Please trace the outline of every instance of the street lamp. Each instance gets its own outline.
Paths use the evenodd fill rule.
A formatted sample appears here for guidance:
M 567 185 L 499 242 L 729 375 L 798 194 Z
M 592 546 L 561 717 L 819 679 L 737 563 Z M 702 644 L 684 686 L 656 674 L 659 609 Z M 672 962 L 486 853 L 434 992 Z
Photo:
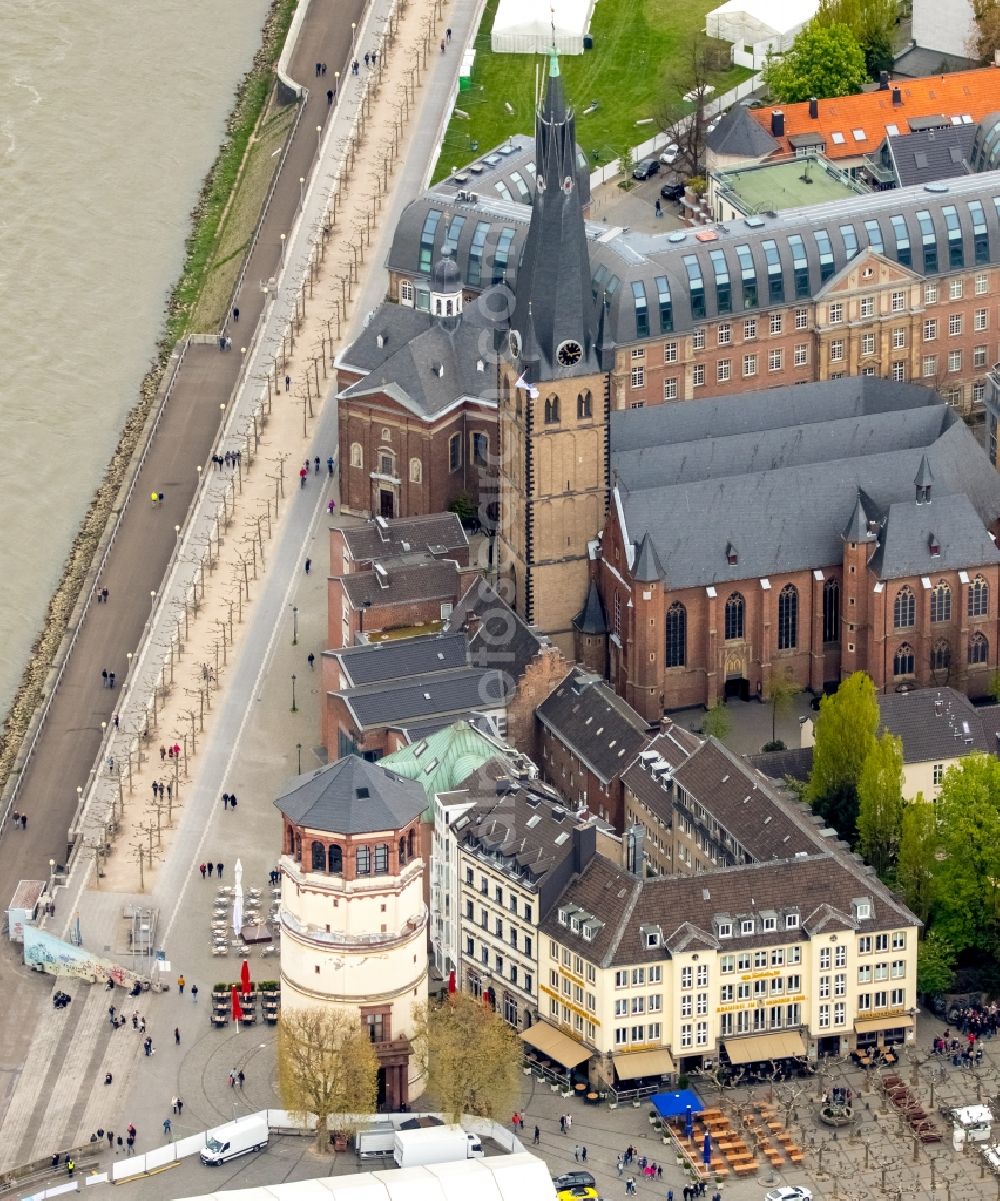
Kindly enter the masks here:
M 181 530 L 181 526 L 179 524 L 175 524 L 175 535 L 179 538 Z
M 55 873 L 56 862 L 54 858 L 49 858 L 49 869 L 50 873 L 49 880 L 49 894 L 52 895 L 54 883 L 54 871 Z
M 130 671 L 132 658 L 133 658 L 133 652 L 131 651 L 126 652 L 127 666 L 127 676 Z
M 151 611 L 155 608 L 156 596 L 156 590 L 150 590 L 151 604 Z
M 293 634 L 292 645 L 295 646 L 298 642 L 298 625 L 297 621 L 298 617 L 298 610 L 297 606 L 292 606 L 293 620 Z
M 355 45 L 356 22 L 352 22 L 352 52 Z
M 196 468 L 199 488 L 200 490 L 200 485 L 202 469 L 202 465 L 197 463 Z
M 335 80 L 334 95 L 336 99 L 339 93 L 339 79 L 340 73 L 338 69 L 335 73 Z
M 280 264 L 282 269 L 285 267 L 285 250 L 286 234 L 282 232 L 280 236 L 281 250 L 281 257 Z
M 297 774 L 302 775 L 302 765 L 301 758 L 302 746 L 301 742 L 296 743 L 297 757 Z
M 293 672 L 291 676 L 291 713 L 297 713 L 296 696 L 296 676 Z
M 321 140 L 322 128 L 321 124 L 316 126 L 317 138 L 317 152 L 319 155 L 321 148 Z
M 304 206 L 304 191 L 305 177 L 300 177 L 300 208 Z

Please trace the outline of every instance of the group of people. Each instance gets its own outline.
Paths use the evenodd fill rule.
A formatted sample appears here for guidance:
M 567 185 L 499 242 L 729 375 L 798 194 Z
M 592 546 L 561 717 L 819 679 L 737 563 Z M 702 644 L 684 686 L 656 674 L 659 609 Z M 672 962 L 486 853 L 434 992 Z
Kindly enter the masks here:
M 209 862 L 198 865 L 203 879 L 207 877 L 212 879 L 213 875 L 213 871 L 217 871 L 218 878 L 221 879 L 223 875 L 224 864 L 220 862 L 216 864 Z
M 997 1001 L 986 1004 L 973 1004 L 960 1009 L 954 1021 L 963 1035 L 973 1034 L 980 1038 L 992 1038 L 1000 1024 L 1000 1012 Z
M 957 1038 L 951 1037 L 950 1030 L 946 1029 L 943 1036 L 938 1036 L 933 1039 L 932 1054 L 951 1058 L 953 1066 L 969 1068 L 980 1065 L 983 1058 L 983 1049 L 979 1035 L 971 1030 L 965 1034 L 964 1042 Z
M 619 1177 L 623 1175 L 625 1168 L 634 1164 L 643 1176 L 652 1179 L 662 1179 L 663 1170 L 662 1166 L 644 1156 L 638 1154 L 638 1150 L 630 1144 L 617 1159 L 617 1169 Z
M 213 454 L 212 459 L 213 466 L 218 470 L 222 470 L 224 466 L 234 470 L 241 461 L 241 451 L 238 450 L 232 451 L 227 450 L 223 455 Z

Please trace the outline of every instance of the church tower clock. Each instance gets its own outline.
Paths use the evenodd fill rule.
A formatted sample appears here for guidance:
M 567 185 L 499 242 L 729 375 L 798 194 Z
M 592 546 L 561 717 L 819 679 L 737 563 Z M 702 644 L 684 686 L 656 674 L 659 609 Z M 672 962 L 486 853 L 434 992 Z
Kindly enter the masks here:
M 536 114 L 536 194 L 516 282 L 516 298 L 500 375 L 500 506 L 499 569 L 511 585 L 517 612 L 550 637 L 569 658 L 573 657 L 573 619 L 583 607 L 588 585 L 588 544 L 603 526 L 608 490 L 609 377 L 601 337 L 603 326 L 601 307 L 593 298 L 590 265 L 579 187 L 574 115 L 566 104 L 557 56 L 552 51 L 544 98 Z

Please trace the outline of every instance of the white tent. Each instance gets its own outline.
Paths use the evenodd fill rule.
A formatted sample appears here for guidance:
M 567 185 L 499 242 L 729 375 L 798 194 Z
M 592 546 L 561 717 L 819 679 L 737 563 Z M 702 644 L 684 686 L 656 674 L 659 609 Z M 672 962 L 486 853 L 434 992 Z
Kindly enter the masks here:
M 546 54 L 553 46 L 553 24 L 555 29 L 555 48 L 560 55 L 575 55 L 583 52 L 583 38 L 589 28 L 595 0 L 552 0 L 552 7 L 540 6 L 530 0 L 500 0 L 491 33 L 491 49 L 498 53 Z
M 731 43 L 733 47 L 733 62 L 752 67 L 758 67 L 769 49 L 778 55 L 790 49 L 795 36 L 815 14 L 819 6 L 819 0 L 783 0 L 780 4 L 773 0 L 727 0 L 723 4 L 706 15 L 706 33 L 710 36 Z

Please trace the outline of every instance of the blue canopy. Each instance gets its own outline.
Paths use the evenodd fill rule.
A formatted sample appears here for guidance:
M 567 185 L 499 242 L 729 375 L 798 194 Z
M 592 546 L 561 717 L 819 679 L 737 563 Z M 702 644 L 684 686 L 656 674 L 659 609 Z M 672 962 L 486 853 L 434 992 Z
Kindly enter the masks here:
M 704 1108 L 703 1104 L 696 1094 L 690 1089 L 684 1089 L 653 1094 L 650 1099 L 660 1116 L 665 1119 L 670 1119 L 684 1116 L 688 1113 L 695 1114 L 700 1113 Z

